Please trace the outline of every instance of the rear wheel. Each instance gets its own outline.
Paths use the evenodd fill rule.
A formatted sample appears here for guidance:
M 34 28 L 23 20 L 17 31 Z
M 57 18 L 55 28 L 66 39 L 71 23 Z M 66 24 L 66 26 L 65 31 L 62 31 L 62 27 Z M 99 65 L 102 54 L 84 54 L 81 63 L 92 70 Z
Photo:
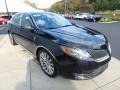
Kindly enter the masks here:
M 93 22 L 96 22 L 96 20 L 97 19 L 93 18 Z
M 40 51 L 39 49 L 38 58 L 38 59 L 40 63 L 40 65 L 45 74 L 49 76 L 50 77 L 56 77 L 58 73 L 58 68 L 54 58 L 49 52 L 43 49 L 41 49 Z
M 12 33 L 9 33 L 9 37 L 11 44 L 15 46 L 16 45 L 17 45 L 13 37 Z

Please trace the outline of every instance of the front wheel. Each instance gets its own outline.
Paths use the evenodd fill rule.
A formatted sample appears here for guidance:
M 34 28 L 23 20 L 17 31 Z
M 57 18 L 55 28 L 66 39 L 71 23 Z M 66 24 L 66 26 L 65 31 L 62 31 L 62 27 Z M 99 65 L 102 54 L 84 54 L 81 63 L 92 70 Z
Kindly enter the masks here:
M 39 49 L 38 58 L 38 59 L 40 63 L 40 65 L 45 74 L 49 76 L 50 77 L 56 77 L 58 73 L 58 68 L 54 58 L 49 52 L 43 49 L 41 49 L 40 51 Z
M 97 19 L 93 18 L 93 22 L 96 22 L 96 20 Z

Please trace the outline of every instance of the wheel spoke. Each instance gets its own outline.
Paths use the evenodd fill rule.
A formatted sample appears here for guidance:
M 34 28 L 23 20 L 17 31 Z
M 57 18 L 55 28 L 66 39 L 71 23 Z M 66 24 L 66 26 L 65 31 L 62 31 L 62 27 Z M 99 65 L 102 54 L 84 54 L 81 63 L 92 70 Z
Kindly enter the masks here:
M 40 55 L 40 62 L 43 69 L 47 74 L 52 75 L 54 72 L 54 65 L 51 58 L 50 58 L 49 54 L 48 54 L 44 52 L 43 51 Z

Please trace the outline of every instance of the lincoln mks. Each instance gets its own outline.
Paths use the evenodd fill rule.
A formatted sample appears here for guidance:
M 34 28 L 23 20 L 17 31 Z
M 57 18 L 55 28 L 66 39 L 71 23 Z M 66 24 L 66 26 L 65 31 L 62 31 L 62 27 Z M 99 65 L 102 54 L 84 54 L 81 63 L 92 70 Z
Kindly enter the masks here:
M 108 66 L 108 64 L 111 58 L 111 50 L 110 45 L 105 35 L 95 30 L 85 27 L 71 23 L 70 21 L 59 15 L 54 13 L 48 12 L 27 12 L 25 13 L 18 13 L 13 16 L 8 25 L 8 32 L 10 40 L 13 45 L 17 45 L 18 44 L 22 46 L 33 54 L 39 62 L 41 67 L 44 72 L 44 73 L 50 77 L 55 77 L 59 74 L 70 75 L 74 77 L 74 78 L 83 79 L 87 79 L 92 78 L 98 75 L 104 71 Z

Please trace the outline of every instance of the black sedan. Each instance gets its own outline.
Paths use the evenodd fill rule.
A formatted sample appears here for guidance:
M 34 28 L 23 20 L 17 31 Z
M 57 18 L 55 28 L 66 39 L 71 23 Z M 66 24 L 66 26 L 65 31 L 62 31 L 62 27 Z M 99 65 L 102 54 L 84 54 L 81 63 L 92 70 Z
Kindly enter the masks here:
M 75 25 L 73 24 L 69 21 L 61 16 L 54 13 L 48 12 L 31 12 L 27 13 L 17 13 L 11 20 L 8 24 L 9 28 L 8 32 L 11 43 L 14 45 L 20 44 L 33 54 L 40 63 L 40 65 L 42 69 L 48 76 L 53 77 L 57 76 L 58 74 L 59 73 L 73 76 L 74 78 L 83 79 L 87 79 L 92 78 L 98 75 L 104 71 L 106 69 L 111 58 L 111 49 L 107 39 L 104 35 L 99 32 L 96 31 L 89 28 L 84 27 Z

